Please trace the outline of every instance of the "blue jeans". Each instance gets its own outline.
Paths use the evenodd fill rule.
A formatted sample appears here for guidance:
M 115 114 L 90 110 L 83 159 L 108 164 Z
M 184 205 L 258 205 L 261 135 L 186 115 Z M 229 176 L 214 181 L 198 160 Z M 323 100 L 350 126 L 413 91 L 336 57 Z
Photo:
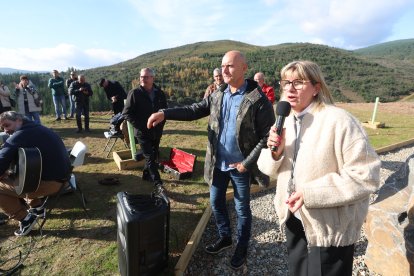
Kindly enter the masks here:
M 228 171 L 223 171 L 214 167 L 212 184 L 210 188 L 210 202 L 220 237 L 231 237 L 231 230 L 229 217 L 226 202 L 226 191 L 230 180 L 234 190 L 234 198 L 235 208 L 237 215 L 237 233 L 238 245 L 247 246 L 251 235 L 252 216 L 250 206 L 250 172 L 243 173 L 239 173 L 236 169 Z
M 25 116 L 29 119 L 33 121 L 38 124 L 41 124 L 40 117 L 40 113 L 38 112 L 27 112 L 29 113 L 25 113 Z
M 75 113 L 75 101 L 73 100 L 71 95 L 69 95 L 69 98 L 68 96 L 70 103 L 70 117 L 73 117 Z
M 67 117 L 66 112 L 66 103 L 65 96 L 63 95 L 61 96 L 53 96 L 53 101 L 55 109 L 56 118 L 60 118 L 63 111 L 63 113 L 65 118 Z

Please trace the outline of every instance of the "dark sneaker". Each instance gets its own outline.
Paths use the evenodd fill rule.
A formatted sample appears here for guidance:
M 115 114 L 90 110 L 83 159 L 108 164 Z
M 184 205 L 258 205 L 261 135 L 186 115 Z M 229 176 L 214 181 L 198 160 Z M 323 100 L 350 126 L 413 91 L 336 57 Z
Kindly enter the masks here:
M 59 117 L 54 120 L 56 121 L 60 121 L 62 119 Z
M 32 208 L 31 208 L 27 211 L 31 214 L 35 215 L 39 218 L 45 218 L 46 214 L 46 207 L 45 209 L 43 205 L 38 207 Z
M 86 127 L 85 132 L 91 132 L 91 131 L 88 127 L 87 129 Z
M 36 223 L 39 216 L 29 213 L 28 214 L 19 224 L 19 229 L 14 232 L 15 235 L 18 236 L 24 236 L 28 234 L 32 229 Z
M 82 133 L 82 129 L 77 129 L 76 133 Z
M 246 261 L 247 251 L 247 246 L 242 246 L 238 244 L 236 247 L 235 252 L 232 258 L 231 259 L 231 263 L 230 261 L 231 268 L 236 269 L 237 269 L 241 268 Z
M 205 251 L 210 254 L 216 254 L 222 251 L 227 248 L 231 247 L 232 245 L 232 241 L 231 237 L 220 237 L 216 242 L 205 247 Z

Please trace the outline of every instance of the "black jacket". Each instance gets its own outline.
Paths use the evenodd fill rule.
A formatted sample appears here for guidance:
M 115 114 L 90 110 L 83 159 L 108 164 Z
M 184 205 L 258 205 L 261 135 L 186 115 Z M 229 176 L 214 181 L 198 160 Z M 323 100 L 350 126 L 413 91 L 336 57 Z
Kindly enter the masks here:
M 126 100 L 127 95 L 124 89 L 118 81 L 109 81 L 108 79 L 108 83 L 107 87 L 104 88 L 104 90 L 109 101 L 114 96 L 116 97 L 117 101 L 122 101 L 122 103 L 125 98 Z
M 32 122 L 33 121 L 24 120 L 23 126 L 7 139 L 0 151 L 0 175 L 2 175 L 9 167 L 12 161 L 17 158 L 19 147 L 26 148 L 36 147 L 40 150 L 42 158 L 42 169 L 41 180 L 60 180 L 67 179 L 70 173 L 70 166 L 71 166 L 68 154 L 64 144 L 59 136 L 49 128 Z
M 93 95 L 93 92 L 89 83 L 86 82 L 82 83 L 78 82 L 80 81 L 73 81 L 70 85 L 69 90 L 68 88 L 69 93 L 71 96 L 73 101 L 77 103 L 89 105 L 89 97 Z M 87 90 L 86 94 L 84 93 L 79 89 L 83 88 Z
M 167 104 L 166 97 L 164 93 L 161 89 L 154 85 L 154 99 L 152 102 L 148 93 L 141 86 L 128 92 L 126 103 L 123 112 L 124 118 L 128 121 L 133 125 L 136 137 L 155 139 L 160 138 L 162 135 L 163 129 L 165 122 L 162 123 L 153 128 L 149 129 L 147 127 L 147 122 L 152 113 L 158 112 L 161 109 L 167 108 Z

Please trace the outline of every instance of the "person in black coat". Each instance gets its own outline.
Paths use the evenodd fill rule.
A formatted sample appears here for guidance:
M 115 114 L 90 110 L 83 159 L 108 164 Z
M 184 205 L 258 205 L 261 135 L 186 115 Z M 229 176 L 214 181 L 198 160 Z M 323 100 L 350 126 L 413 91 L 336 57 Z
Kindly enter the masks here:
M 143 172 L 143 179 L 152 181 L 157 186 L 162 184 L 162 183 L 158 169 L 157 161 L 159 153 L 159 146 L 162 135 L 165 122 L 159 124 L 155 127 L 150 129 L 147 128 L 147 121 L 151 114 L 167 107 L 166 96 L 162 90 L 154 84 L 154 71 L 149 68 L 143 68 L 140 72 L 140 85 L 139 87 L 128 92 L 126 103 L 123 111 L 123 115 L 126 120 L 131 123 L 134 128 L 134 134 L 140 144 L 146 163 Z
M 110 100 L 111 101 L 114 114 L 115 115 L 123 111 L 124 105 L 124 100 L 127 96 L 125 91 L 121 84 L 117 81 L 111 81 L 107 79 L 103 78 L 102 78 L 99 84 L 104 90 L 109 101 Z
M 78 77 L 78 81 L 73 81 L 70 85 L 69 89 L 69 93 L 75 103 L 76 120 L 77 126 L 77 133 L 82 133 L 82 128 L 81 115 L 85 116 L 84 117 L 85 132 L 90 132 L 89 123 L 89 99 L 93 94 L 92 88 L 91 88 L 90 84 L 85 81 L 85 76 L 81 74 Z

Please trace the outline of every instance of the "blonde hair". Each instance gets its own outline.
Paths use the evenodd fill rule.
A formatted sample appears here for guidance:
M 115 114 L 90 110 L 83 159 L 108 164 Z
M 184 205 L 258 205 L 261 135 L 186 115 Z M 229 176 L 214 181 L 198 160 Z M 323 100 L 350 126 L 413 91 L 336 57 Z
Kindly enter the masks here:
M 320 84 L 320 90 L 317 95 L 313 98 L 313 102 L 315 103 L 317 108 L 321 108 L 325 105 L 334 105 L 334 100 L 328 87 L 327 86 L 322 73 L 319 66 L 315 63 L 310 61 L 304 60 L 300 60 L 291 62 L 282 68 L 280 75 L 281 75 L 281 79 L 285 79 L 288 73 L 295 72 L 300 79 L 307 80 L 311 82 L 314 85 L 318 83 Z M 283 98 L 283 91 L 281 88 L 281 94 Z

